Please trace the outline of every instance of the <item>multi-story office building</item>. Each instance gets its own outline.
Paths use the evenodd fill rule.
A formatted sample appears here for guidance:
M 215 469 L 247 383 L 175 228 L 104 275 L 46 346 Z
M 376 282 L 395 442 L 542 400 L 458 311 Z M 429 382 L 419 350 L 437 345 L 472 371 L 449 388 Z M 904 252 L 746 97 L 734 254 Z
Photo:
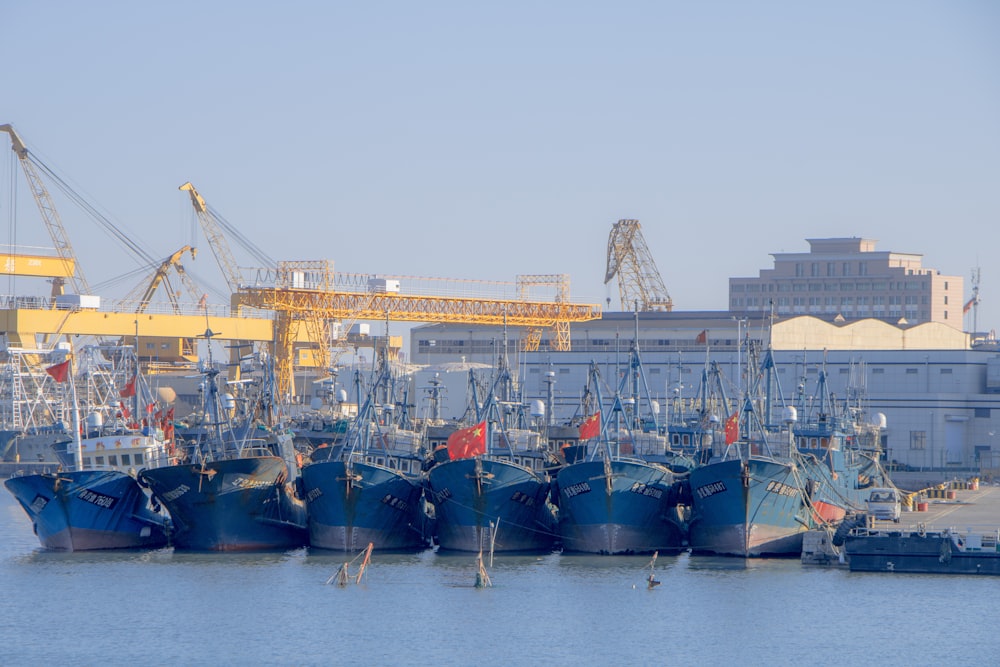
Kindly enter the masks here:
M 921 254 L 875 251 L 876 240 L 855 237 L 847 238 L 808 239 L 810 253 L 773 253 L 774 268 L 761 270 L 756 278 L 729 278 L 729 308 L 735 312 L 768 312 L 772 310 L 779 316 L 814 315 L 827 319 L 839 316 L 847 320 L 878 318 L 895 322 L 903 318 L 907 323 L 940 322 L 961 329 L 963 310 L 963 278 L 943 275 L 939 271 L 923 267 Z

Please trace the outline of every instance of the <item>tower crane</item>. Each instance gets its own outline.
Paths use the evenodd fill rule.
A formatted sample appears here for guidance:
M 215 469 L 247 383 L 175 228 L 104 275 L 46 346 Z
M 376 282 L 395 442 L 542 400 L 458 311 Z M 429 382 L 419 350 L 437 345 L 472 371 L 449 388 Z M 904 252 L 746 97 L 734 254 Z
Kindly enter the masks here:
M 78 294 L 91 294 L 90 287 L 75 259 L 75 255 L 64 227 L 50 195 L 36 168 L 33 160 L 26 146 L 11 124 L 2 124 L 0 128 L 0 132 L 6 132 L 10 137 L 13 151 L 16 155 L 28 181 L 32 193 L 59 257 L 66 269 L 67 277 L 53 276 L 53 295 L 61 294 L 66 277 L 71 281 L 73 287 Z
M 607 262 L 605 285 L 617 276 L 621 301 L 621 307 L 623 311 L 633 310 L 637 303 L 639 311 L 672 311 L 673 304 L 641 232 L 641 227 L 638 220 L 630 219 L 621 219 L 613 227 L 608 239 Z

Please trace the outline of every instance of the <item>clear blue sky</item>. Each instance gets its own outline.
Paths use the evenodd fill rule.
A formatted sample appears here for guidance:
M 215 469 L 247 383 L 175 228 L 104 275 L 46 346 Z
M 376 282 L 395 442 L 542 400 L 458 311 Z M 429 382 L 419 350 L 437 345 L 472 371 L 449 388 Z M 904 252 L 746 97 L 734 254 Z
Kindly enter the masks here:
M 967 280 L 975 266 L 982 267 L 980 329 L 1000 328 L 1000 5 L 994 1 L 777 2 L 94 2 L 6 0 L 0 25 L 0 123 L 11 122 L 37 155 L 159 258 L 194 240 L 204 251 L 188 270 L 221 284 L 221 275 L 195 229 L 192 208 L 178 185 L 192 180 L 212 206 L 276 260 L 333 259 L 339 271 L 513 281 L 517 274 L 570 273 L 575 299 L 617 305 L 617 294 L 603 284 L 608 232 L 618 218 L 637 218 L 677 309 L 726 309 L 729 276 L 751 276 L 773 264 L 770 253 L 808 251 L 807 237 L 859 236 L 877 239 L 879 250 L 924 254 L 924 265 Z M 91 284 L 135 271 L 139 263 L 78 209 L 60 202 L 60 213 Z M 4 157 L 2 213 L 9 243 L 50 245 L 20 172 Z M 20 180 L 16 207 L 9 200 L 11 178 Z M 108 290 L 126 292 L 136 278 Z

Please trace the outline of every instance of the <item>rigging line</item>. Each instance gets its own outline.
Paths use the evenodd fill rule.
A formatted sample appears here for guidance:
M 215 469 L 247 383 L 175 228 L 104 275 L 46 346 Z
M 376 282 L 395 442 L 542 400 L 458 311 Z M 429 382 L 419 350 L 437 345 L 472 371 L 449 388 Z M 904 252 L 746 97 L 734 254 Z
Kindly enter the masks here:
M 240 245 L 253 255 L 256 260 L 269 267 L 276 266 L 275 260 L 271 258 L 261 249 L 257 246 L 247 237 L 240 232 L 240 230 L 230 223 L 211 206 L 207 206 L 210 214 L 216 218 L 219 223 L 232 237 L 236 238 Z
M 137 256 L 148 262 L 152 262 L 156 260 L 127 234 L 70 187 L 62 178 L 33 155 L 29 153 L 29 159 L 45 173 L 69 198 L 97 221 L 112 237 L 116 239 Z

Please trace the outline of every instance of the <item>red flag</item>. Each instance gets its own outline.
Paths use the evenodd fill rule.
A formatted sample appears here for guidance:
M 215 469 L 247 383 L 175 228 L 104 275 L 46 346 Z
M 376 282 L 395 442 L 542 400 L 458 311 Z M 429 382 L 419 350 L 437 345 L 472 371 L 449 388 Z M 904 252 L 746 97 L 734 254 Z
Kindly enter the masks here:
M 486 452 L 486 422 L 484 421 L 474 426 L 456 431 L 449 436 L 447 443 L 449 459 L 453 460 L 472 457 Z
M 125 398 L 135 396 L 135 377 L 133 376 L 120 391 L 120 397 Z
M 579 428 L 579 440 L 585 440 L 599 436 L 601 431 L 601 416 L 600 411 L 586 418 Z
M 696 344 L 707 344 L 707 336 L 708 332 L 707 329 L 697 335 L 695 340 Z
M 734 413 L 729 417 L 728 417 L 725 423 L 725 439 L 726 445 L 732 444 L 738 440 L 739 434 L 738 413 Z
M 65 381 L 68 377 L 70 366 L 70 361 L 68 358 L 66 361 L 46 368 L 45 370 L 56 382 L 61 383 Z

